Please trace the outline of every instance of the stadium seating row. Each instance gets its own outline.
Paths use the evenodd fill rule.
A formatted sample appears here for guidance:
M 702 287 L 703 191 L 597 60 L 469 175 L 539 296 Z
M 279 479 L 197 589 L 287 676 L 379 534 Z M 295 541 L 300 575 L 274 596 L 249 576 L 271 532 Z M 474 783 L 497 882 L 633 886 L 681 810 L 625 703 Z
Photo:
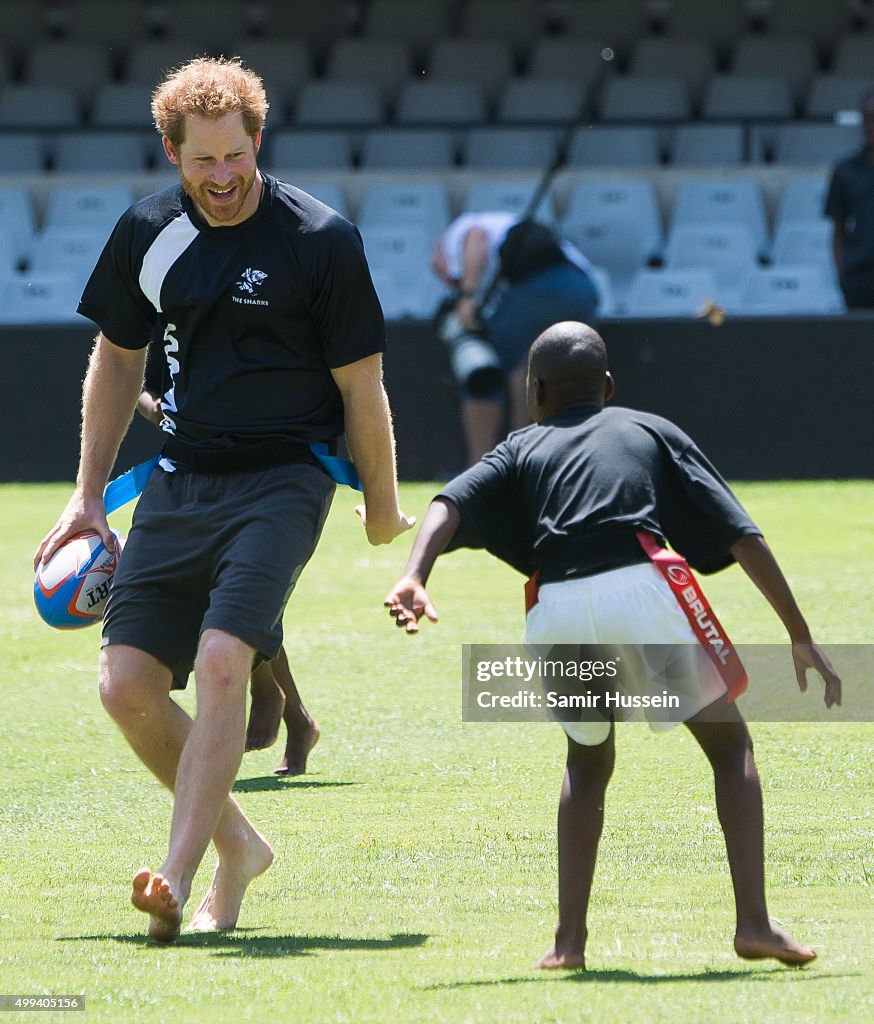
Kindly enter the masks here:
M 840 76 L 869 77 L 874 48 L 874 35 L 851 35 L 838 40 L 830 59 L 823 64 L 813 40 L 800 36 L 740 38 L 728 63 L 718 61 L 715 48 L 705 40 L 646 37 L 636 42 L 627 61 L 620 62 L 604 39 L 544 36 L 534 41 L 527 61 L 519 62 L 511 45 L 503 39 L 450 38 L 434 41 L 424 63 L 417 62 L 413 49 L 399 40 L 352 37 L 335 41 L 322 68 L 303 39 L 230 39 L 221 50 L 227 54 L 238 54 L 266 78 L 289 89 L 314 76 L 334 80 L 368 80 L 377 85 L 385 101 L 393 101 L 404 80 L 422 73 L 436 80 L 472 80 L 481 83 L 492 100 L 503 82 L 515 76 L 572 80 L 589 88 L 597 78 L 623 70 L 635 76 L 680 76 L 696 103 L 702 99 L 706 82 L 720 71 L 743 76 L 769 74 L 777 67 L 786 76 L 794 98 L 800 102 L 811 79 L 823 69 Z M 0 81 L 51 85 L 61 79 L 75 90 L 81 101 L 89 101 L 98 87 L 115 80 L 152 85 L 162 70 L 207 49 L 201 33 L 188 39 L 142 40 L 120 49 L 91 40 L 44 40 L 34 44 L 21 58 L 0 60 Z
M 665 235 L 653 185 L 642 179 L 616 179 L 605 182 L 578 182 L 560 219 L 549 195 L 540 206 L 538 217 L 555 225 L 599 267 L 606 312 L 614 314 L 641 314 L 644 292 L 656 304 L 662 288 L 673 282 L 663 297 L 663 315 L 668 315 L 681 302 L 712 300 L 732 310 L 749 310 L 748 283 L 781 280 L 779 274 L 799 274 L 807 282 L 800 291 L 781 284 L 782 313 L 792 297 L 824 313 L 843 309 L 830 262 L 830 223 L 821 219 L 825 180 L 819 176 L 791 179 L 782 194 L 771 238 L 760 191 L 753 180 L 696 179 L 685 182 L 679 191 Z M 67 186 L 53 191 L 41 231 L 36 232 L 29 196 L 23 189 L 0 189 L 0 276 L 28 309 L 36 309 L 35 291 L 27 291 L 27 282 L 42 289 L 47 307 L 54 301 L 50 296 L 68 296 L 66 281 L 80 288 L 118 215 L 134 198 L 131 190 L 123 186 L 101 188 Z M 364 194 L 356 219 L 363 235 L 376 286 L 389 318 L 432 316 L 444 290 L 428 268 L 428 254 L 434 239 L 450 220 L 447 190 L 440 184 L 413 185 L 372 185 Z M 531 198 L 533 184 L 479 182 L 467 193 L 466 210 L 509 209 L 522 213 Z M 347 215 L 350 211 L 340 186 L 315 183 L 302 186 Z M 763 261 L 775 264 L 770 277 L 761 275 Z M 1 316 L 17 316 L 15 302 Z M 651 264 L 663 264 L 664 270 L 647 270 Z M 687 282 L 676 295 L 677 280 Z
M 493 107 L 482 84 L 474 81 L 444 81 L 425 78 L 408 79 L 401 85 L 396 104 L 387 107 L 373 81 L 307 80 L 294 90 L 294 98 L 273 81 L 266 82 L 272 102 L 271 123 L 327 126 L 378 125 L 392 120 L 399 124 L 448 125 L 484 124 L 494 118 L 501 123 L 564 123 L 582 116 L 604 122 L 684 122 L 697 115 L 685 83 L 677 76 L 625 76 L 607 79 L 593 107 L 587 103 L 583 85 L 560 79 L 511 79 L 504 84 Z M 133 128 L 149 122 L 149 86 L 117 83 L 102 86 L 95 94 L 93 104 L 86 109 L 70 86 L 11 84 L 0 87 L 0 128 L 20 129 L 115 125 Z M 701 115 L 707 120 L 792 119 L 797 113 L 787 80 L 779 75 L 719 75 L 707 84 Z M 874 87 L 874 72 L 868 77 L 824 75 L 814 79 L 803 112 L 810 118 L 826 118 L 857 110 L 862 96 Z
M 564 134 L 557 128 L 484 127 L 465 131 L 400 129 L 373 129 L 360 132 L 283 129 L 265 133 L 261 161 L 266 167 L 288 172 L 353 169 L 422 169 L 445 170 L 458 166 L 474 169 L 536 170 L 553 164 Z M 859 128 L 825 123 L 771 124 L 749 131 L 738 122 L 717 125 L 689 124 L 669 129 L 646 127 L 591 127 L 575 130 L 563 157 L 568 167 L 646 167 L 663 163 L 681 166 L 727 166 L 772 161 L 792 165 L 827 165 L 860 147 Z M 9 133 L 0 136 L 0 173 L 83 172 L 134 172 L 169 169 L 159 138 L 152 129 L 139 132 L 84 131 L 59 134 Z
M 303 37 L 319 42 L 350 33 L 397 39 L 420 45 L 452 33 L 470 37 L 497 36 L 523 45 L 544 31 L 581 35 L 600 35 L 617 48 L 650 32 L 679 37 L 702 37 L 718 44 L 733 41 L 751 29 L 775 34 L 798 33 L 827 44 L 845 31 L 866 27 L 871 11 L 860 0 L 723 0 L 718 5 L 695 0 L 437 0 L 284 0 L 211 0 L 209 18 L 203 18 L 203 4 L 189 0 L 120 3 L 113 0 L 74 0 L 70 3 L 29 0 L 2 0 L 10 43 L 25 44 L 46 35 L 94 38 L 114 45 L 140 36 L 189 37 L 195 33 L 208 45 L 222 45 L 241 34 Z

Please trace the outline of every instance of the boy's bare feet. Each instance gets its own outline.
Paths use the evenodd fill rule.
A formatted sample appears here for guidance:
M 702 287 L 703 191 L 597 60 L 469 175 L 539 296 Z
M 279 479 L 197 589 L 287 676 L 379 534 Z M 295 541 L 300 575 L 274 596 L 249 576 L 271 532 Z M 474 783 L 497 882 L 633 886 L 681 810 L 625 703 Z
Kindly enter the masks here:
M 153 874 L 149 868 L 143 867 L 133 876 L 131 901 L 135 908 L 150 915 L 148 935 L 156 941 L 167 943 L 174 941 L 179 936 L 182 916 L 182 910 L 166 879 L 159 873 Z
M 320 730 L 316 721 L 309 717 L 306 725 L 302 728 L 298 725 L 294 728 L 290 727 L 287 718 L 288 734 L 285 755 L 279 766 L 275 769 L 274 774 L 286 776 L 296 776 L 305 774 L 308 756 L 320 737 Z
M 204 932 L 233 929 L 236 925 L 245 893 L 250 881 L 270 867 L 274 857 L 272 848 L 260 834 L 255 833 L 254 837 L 246 841 L 235 857 L 220 859 L 207 892 L 185 930 L 191 932 Z
M 755 959 L 774 958 L 789 966 L 802 966 L 816 959 L 817 954 L 813 950 L 798 943 L 784 932 L 769 922 L 766 928 L 737 930 L 734 941 L 734 947 L 737 954 L 744 959 Z

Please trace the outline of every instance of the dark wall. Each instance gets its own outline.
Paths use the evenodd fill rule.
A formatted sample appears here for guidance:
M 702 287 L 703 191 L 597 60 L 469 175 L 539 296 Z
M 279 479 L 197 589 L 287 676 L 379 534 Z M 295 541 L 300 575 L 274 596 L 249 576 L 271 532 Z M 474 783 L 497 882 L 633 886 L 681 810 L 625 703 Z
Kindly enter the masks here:
M 617 386 L 616 402 L 666 415 L 694 436 L 727 477 L 741 479 L 874 477 L 874 319 L 856 317 L 837 320 L 734 320 L 717 329 L 698 321 L 615 321 L 602 325 Z M 0 329 L 0 359 L 14 377 L 0 405 L 3 445 L 0 451 L 0 481 L 73 480 L 77 467 L 80 393 L 94 329 L 84 327 Z M 444 351 L 426 324 L 395 324 L 390 326 L 385 378 L 395 418 L 400 476 L 404 479 L 439 479 L 462 469 L 464 459 L 456 396 Z M 156 451 L 161 438 L 155 429 L 137 417 L 122 448 L 117 468 L 126 468 Z

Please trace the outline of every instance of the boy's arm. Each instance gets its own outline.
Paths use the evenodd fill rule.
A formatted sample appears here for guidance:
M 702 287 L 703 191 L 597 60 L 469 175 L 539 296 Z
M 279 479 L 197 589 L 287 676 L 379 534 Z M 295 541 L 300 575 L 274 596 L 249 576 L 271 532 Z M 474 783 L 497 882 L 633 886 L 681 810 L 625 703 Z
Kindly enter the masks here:
M 425 585 L 435 562 L 457 530 L 460 520 L 460 515 L 455 503 L 439 496 L 431 504 L 418 532 L 410 555 L 402 576 L 390 591 L 384 602 L 396 624 L 410 634 L 418 632 L 418 623 L 423 614 L 433 622 L 437 621 L 437 614 L 426 590 Z
M 792 653 L 798 685 L 802 693 L 807 690 L 806 672 L 808 668 L 814 668 L 821 676 L 825 683 L 824 701 L 827 707 L 841 704 L 841 682 L 824 653 L 812 638 L 809 628 L 796 602 L 788 583 L 770 549 L 762 537 L 757 535 L 749 535 L 742 538 L 731 547 L 731 553 L 773 608 L 788 631 L 792 646 Z
M 141 393 L 137 401 L 136 411 L 147 420 L 156 426 L 160 426 L 163 416 L 160 399 L 157 395 L 148 389 L 144 389 Z

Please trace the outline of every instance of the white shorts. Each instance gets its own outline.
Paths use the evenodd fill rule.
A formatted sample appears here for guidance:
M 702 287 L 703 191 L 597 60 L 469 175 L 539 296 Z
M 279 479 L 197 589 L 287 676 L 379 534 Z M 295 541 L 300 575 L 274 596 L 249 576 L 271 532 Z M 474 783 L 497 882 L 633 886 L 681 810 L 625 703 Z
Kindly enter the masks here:
M 669 586 L 654 565 L 645 562 L 589 577 L 542 585 L 538 602 L 527 615 L 524 643 L 531 648 L 542 649 L 557 645 L 601 645 L 622 656 L 621 691 L 630 695 L 661 694 L 666 680 L 670 679 L 668 689 L 680 695 L 680 708 L 663 715 L 648 708 L 647 715 L 651 728 L 658 731 L 668 729 L 693 716 L 726 693 L 726 687 L 704 651 Z M 613 722 L 597 716 L 593 721 L 560 722 L 567 735 L 582 745 L 598 745 L 607 739 Z

